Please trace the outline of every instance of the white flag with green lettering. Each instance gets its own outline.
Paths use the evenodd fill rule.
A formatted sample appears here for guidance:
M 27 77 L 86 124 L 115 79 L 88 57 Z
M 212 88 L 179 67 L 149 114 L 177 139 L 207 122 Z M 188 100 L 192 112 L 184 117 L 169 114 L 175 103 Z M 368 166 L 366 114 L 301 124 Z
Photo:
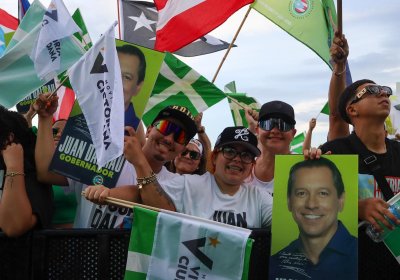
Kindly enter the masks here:
M 181 61 L 177 57 L 167 52 L 166 54 L 153 90 L 144 112 L 143 120 L 146 125 L 149 125 L 163 108 L 170 105 L 178 105 L 187 107 L 195 117 L 199 113 L 214 105 L 226 97 L 222 91 L 193 69 Z
M 247 279 L 248 265 L 252 242 L 249 238 L 250 230 L 203 219 L 179 213 L 167 211 L 157 212 L 141 208 L 134 207 L 134 222 L 132 229 L 125 275 L 125 280 L 152 279 L 196 279 L 219 280 Z

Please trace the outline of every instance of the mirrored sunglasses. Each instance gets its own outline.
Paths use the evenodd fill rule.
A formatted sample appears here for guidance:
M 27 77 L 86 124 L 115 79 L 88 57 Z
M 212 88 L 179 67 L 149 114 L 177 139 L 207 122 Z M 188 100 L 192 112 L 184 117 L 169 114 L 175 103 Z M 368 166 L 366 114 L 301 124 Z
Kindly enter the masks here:
M 153 124 L 153 125 L 159 132 L 165 136 L 169 136 L 172 132 L 174 135 L 174 141 L 179 144 L 185 145 L 188 143 L 187 134 L 184 128 L 170 121 L 166 120 L 160 120 Z
M 269 131 L 270 131 L 275 127 L 277 127 L 277 129 L 283 132 L 285 132 L 289 131 L 294 128 L 294 124 L 289 123 L 280 118 L 272 118 L 268 119 L 259 121 L 259 127 L 264 130 Z
M 186 150 L 180 154 L 182 155 L 180 156 L 185 157 L 188 153 L 190 158 L 190 159 L 195 160 L 197 160 L 201 158 L 201 154 L 198 152 L 196 151 Z
M 355 98 L 350 102 L 350 106 L 352 104 L 354 104 L 361 100 L 363 96 L 367 93 L 374 95 L 384 94 L 388 96 L 391 96 L 392 94 L 392 90 L 391 88 L 387 86 L 373 85 L 368 85 L 357 93 L 356 94 Z

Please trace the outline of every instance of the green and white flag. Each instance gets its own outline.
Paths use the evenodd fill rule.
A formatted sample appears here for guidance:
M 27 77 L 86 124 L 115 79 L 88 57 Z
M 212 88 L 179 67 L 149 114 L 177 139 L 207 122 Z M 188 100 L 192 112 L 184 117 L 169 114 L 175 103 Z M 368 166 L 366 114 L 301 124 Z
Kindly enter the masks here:
M 305 138 L 305 134 L 304 132 L 300 134 L 296 136 L 295 136 L 290 144 L 290 148 L 291 152 L 297 153 L 299 154 L 303 154 L 303 151 L 302 151 Z
M 321 110 L 320 114 L 321 113 L 322 113 L 329 116 L 330 114 L 329 106 L 328 101 Z
M 31 6 L 22 21 L 5 53 L 0 59 L 0 104 L 8 108 L 12 107 L 31 93 L 48 81 L 42 81 L 38 78 L 32 61 L 29 56 L 32 50 L 34 42 L 38 35 L 45 10 L 43 6 L 36 0 Z M 62 46 L 61 66 L 58 74 L 72 66 L 84 53 L 83 49 L 76 40 L 71 37 L 68 40 L 67 38 Z M 23 38 L 20 40 L 16 39 Z
M 332 0 L 302 0 L 256 0 L 252 5 L 253 8 L 280 27 L 289 34 L 307 46 L 319 56 L 330 66 L 329 42 L 331 39 L 331 21 L 336 22 L 336 14 L 335 9 L 331 9 L 333 4 Z M 330 12 L 329 19 L 326 18 L 325 13 L 328 8 Z
M 148 279 L 152 280 L 173 279 L 196 279 L 219 280 L 247 279 L 249 259 L 253 240 L 249 239 L 250 230 L 202 219 L 179 213 L 167 211 L 157 212 L 141 208 L 134 207 L 134 222 L 132 228 L 125 275 L 125 280 L 131 280 Z
M 195 117 L 199 113 L 214 105 L 226 97 L 224 93 L 200 74 L 173 55 L 167 52 L 159 74 L 152 93 L 144 112 L 143 120 L 147 127 L 152 122 L 162 108 L 171 105 L 178 105 L 187 107 Z
M 80 42 L 82 47 L 87 51 L 91 46 L 92 48 L 92 41 L 90 37 L 84 21 L 81 14 L 80 9 L 77 9 L 72 16 L 73 19 L 77 25 L 78 25 L 82 32 L 82 34 L 78 33 L 80 32 L 74 33 L 74 37 Z
M 228 97 L 228 101 L 235 126 L 241 126 L 248 127 L 248 123 L 245 116 L 245 108 L 250 108 L 258 112 L 260 111 L 261 105 L 257 100 L 252 97 L 248 97 L 245 93 L 236 93 L 236 86 L 234 81 L 233 81 L 224 86 L 225 92 Z
M 35 0 L 31 5 L 27 11 L 10 41 L 7 46 L 5 53 L 6 53 L 26 36 L 34 29 L 39 25 L 40 26 L 42 22 L 43 17 L 47 9 L 42 5 L 40 1 Z

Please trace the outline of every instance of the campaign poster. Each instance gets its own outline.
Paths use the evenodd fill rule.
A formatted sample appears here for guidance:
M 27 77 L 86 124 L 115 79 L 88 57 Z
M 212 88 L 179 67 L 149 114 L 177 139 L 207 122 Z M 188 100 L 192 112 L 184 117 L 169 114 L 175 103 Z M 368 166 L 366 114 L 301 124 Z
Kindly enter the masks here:
M 357 263 L 358 249 L 358 160 L 357 155 L 335 155 L 323 156 L 318 160 L 304 160 L 304 155 L 280 155 L 275 158 L 274 197 L 272 224 L 272 234 L 271 253 L 269 271 L 269 279 L 357 279 L 358 267 Z

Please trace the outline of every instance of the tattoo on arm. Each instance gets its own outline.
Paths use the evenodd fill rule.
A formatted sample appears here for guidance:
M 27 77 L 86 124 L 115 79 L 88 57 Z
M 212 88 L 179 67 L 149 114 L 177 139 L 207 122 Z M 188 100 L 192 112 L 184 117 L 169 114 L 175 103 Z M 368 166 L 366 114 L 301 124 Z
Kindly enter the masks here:
M 158 181 L 157 180 L 152 183 L 152 184 L 154 187 L 156 192 L 159 196 L 164 198 L 167 202 L 169 206 L 172 206 L 175 210 L 175 206 L 172 200 L 169 196 L 162 188 Z

